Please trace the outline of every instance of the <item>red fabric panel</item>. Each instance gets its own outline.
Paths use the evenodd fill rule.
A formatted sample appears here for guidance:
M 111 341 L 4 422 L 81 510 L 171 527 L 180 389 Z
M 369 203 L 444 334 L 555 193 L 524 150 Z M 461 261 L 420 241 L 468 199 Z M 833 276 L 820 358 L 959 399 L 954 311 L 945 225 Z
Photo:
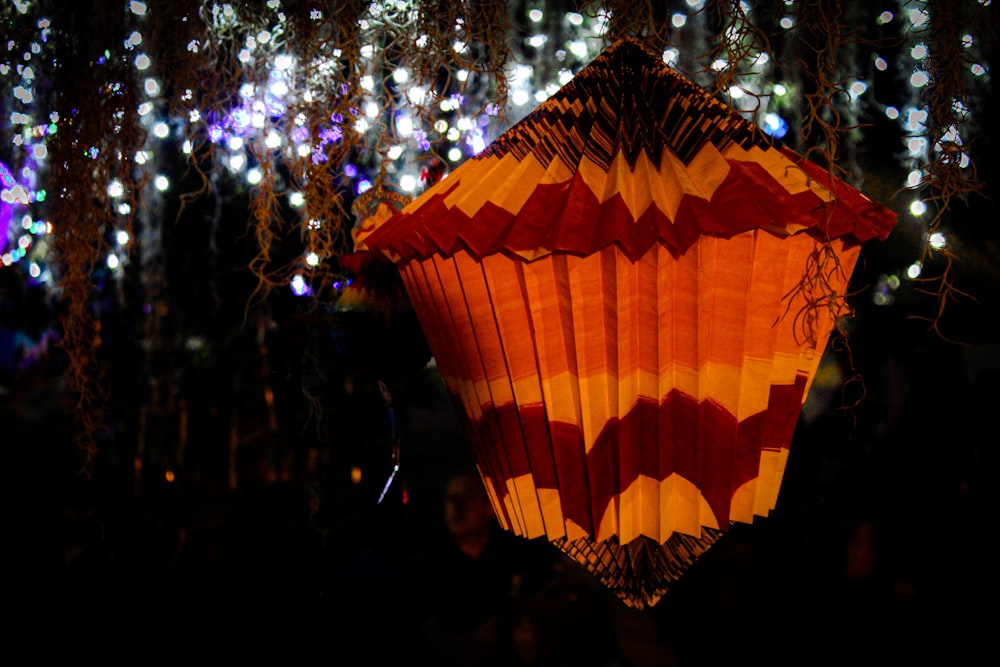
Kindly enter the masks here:
M 618 193 L 601 203 L 578 174 L 568 183 L 537 185 L 521 209 L 513 213 L 489 201 L 472 217 L 444 202 L 449 193 L 437 193 L 421 201 L 419 209 L 408 207 L 370 234 L 364 243 L 402 260 L 439 254 L 447 258 L 463 248 L 478 259 L 501 251 L 531 256 L 553 252 L 587 255 L 616 243 L 634 260 L 662 241 L 676 257 L 686 252 L 701 234 L 728 237 L 756 228 L 781 236 L 799 228 L 818 238 L 842 239 L 850 246 L 876 237 L 885 239 L 895 220 L 895 214 L 844 185 L 843 199 L 825 203 L 811 190 L 790 194 L 759 164 L 730 161 L 731 170 L 710 201 L 688 194 L 682 197 L 675 220 L 652 206 L 635 218 Z M 458 171 L 451 178 L 460 179 Z
M 548 422 L 549 438 L 529 445 L 529 449 L 542 448 L 555 454 L 560 497 L 565 516 L 590 531 L 596 531 L 595 518 L 602 516 L 609 503 L 641 475 L 662 481 L 675 472 L 695 484 L 711 508 L 720 527 L 728 527 L 732 495 L 739 487 L 757 477 L 762 449 L 788 448 L 801 407 L 805 379 L 801 377 L 794 386 L 772 386 L 770 404 L 766 410 L 737 423 L 734 417 L 712 401 L 699 402 L 679 392 L 671 392 L 663 402 L 642 398 L 632 410 L 619 419 L 609 420 L 591 451 L 583 456 L 583 438 L 576 425 Z M 472 425 L 474 431 L 491 431 L 489 424 L 513 419 L 529 422 L 541 419 L 545 409 L 541 405 L 517 406 L 485 406 L 482 420 Z M 532 472 L 526 460 L 511 461 L 509 475 L 516 477 Z M 570 486 L 590 479 L 590 489 Z M 535 478 L 536 487 L 546 488 L 548 482 Z M 630 455 L 622 455 L 621 447 L 629 447 Z

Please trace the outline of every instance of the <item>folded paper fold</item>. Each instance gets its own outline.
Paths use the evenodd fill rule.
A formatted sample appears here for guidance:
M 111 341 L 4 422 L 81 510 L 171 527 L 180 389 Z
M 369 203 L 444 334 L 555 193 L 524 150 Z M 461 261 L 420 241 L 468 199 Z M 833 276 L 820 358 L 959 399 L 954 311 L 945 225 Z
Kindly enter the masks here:
M 460 407 L 482 473 L 503 526 L 529 538 L 544 536 L 584 563 L 633 607 L 648 606 L 735 521 L 747 522 L 774 509 L 794 428 L 835 320 L 838 308 L 816 307 L 802 286 L 806 260 L 822 245 L 833 249 L 839 266 L 827 276 L 826 292 L 841 302 L 863 241 L 888 236 L 895 214 L 769 139 L 745 118 L 704 92 L 630 38 L 615 43 L 540 107 L 364 238 L 364 244 L 395 259 L 447 387 Z M 811 307 L 811 335 L 802 340 L 793 314 Z

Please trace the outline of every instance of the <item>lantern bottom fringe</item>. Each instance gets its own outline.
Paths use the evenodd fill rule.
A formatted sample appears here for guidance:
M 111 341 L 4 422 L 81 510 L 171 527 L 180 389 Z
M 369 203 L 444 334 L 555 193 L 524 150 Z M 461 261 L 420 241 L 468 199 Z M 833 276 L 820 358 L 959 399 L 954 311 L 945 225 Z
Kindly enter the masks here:
M 692 564 L 724 535 L 724 531 L 703 527 L 700 537 L 674 532 L 662 545 L 652 538 L 641 536 L 622 546 L 616 537 L 598 542 L 589 537 L 573 540 L 561 539 L 554 542 L 555 546 L 584 567 L 628 606 L 638 609 L 650 608 L 656 604 L 674 582 L 684 574 Z

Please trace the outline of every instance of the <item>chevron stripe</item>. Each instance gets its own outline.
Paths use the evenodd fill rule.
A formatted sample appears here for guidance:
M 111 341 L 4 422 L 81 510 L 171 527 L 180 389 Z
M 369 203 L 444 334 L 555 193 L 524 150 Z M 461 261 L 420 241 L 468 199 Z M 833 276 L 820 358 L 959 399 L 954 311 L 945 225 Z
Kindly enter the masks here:
M 408 264 L 403 270 L 428 337 L 438 350 L 438 364 L 456 394 L 480 405 L 510 402 L 545 403 L 559 420 L 584 424 L 601 421 L 604 412 L 631 408 L 637 396 L 659 398 L 676 389 L 699 400 L 713 400 L 741 419 L 765 408 L 768 386 L 794 383 L 796 376 L 814 371 L 822 351 L 798 344 L 793 333 L 794 314 L 806 302 L 781 300 L 799 280 L 798 263 L 788 257 L 790 251 L 811 251 L 812 241 L 803 237 L 781 242 L 765 234 L 746 233 L 738 243 L 705 237 L 695 251 L 676 260 L 661 246 L 634 265 L 615 247 L 588 257 L 559 256 L 528 263 L 498 254 L 477 262 L 463 252 L 451 258 Z M 858 252 L 854 247 L 844 251 L 842 281 L 832 286 L 842 292 Z M 818 312 L 828 318 L 818 328 L 826 334 L 834 324 L 825 311 Z M 594 420 L 579 416 L 570 405 L 594 412 Z M 456 298 L 465 304 L 457 313 L 449 308 Z M 434 324 L 443 318 L 450 323 L 447 331 Z
M 886 238 L 895 221 L 895 214 L 785 147 L 776 146 L 751 123 L 664 64 L 637 44 L 626 40 L 610 48 L 535 111 L 506 132 L 481 154 L 468 160 L 395 216 L 391 225 L 379 225 L 360 240 L 400 261 L 435 254 L 446 256 L 465 250 L 478 259 L 497 252 L 511 252 L 530 260 L 554 251 L 586 255 L 616 243 L 633 259 L 661 242 L 676 255 L 683 254 L 701 234 L 731 236 L 757 228 L 783 237 L 804 231 L 818 238 L 842 239 L 848 244 L 859 244 L 871 238 Z
M 627 542 L 641 535 L 663 542 L 675 532 L 698 536 L 702 528 L 718 528 L 733 521 L 751 522 L 754 516 L 766 516 L 775 506 L 788 454 L 788 447 L 761 445 L 761 433 L 769 430 L 779 439 L 788 433 L 771 428 L 788 413 L 787 401 L 800 398 L 801 384 L 796 391 L 775 393 L 776 405 L 767 413 L 738 426 L 711 403 L 698 404 L 677 394 L 658 406 L 644 402 L 623 419 L 609 422 L 596 449 L 582 456 L 579 436 L 570 425 L 548 423 L 553 440 L 537 446 L 530 445 L 518 468 L 511 467 L 511 459 L 495 460 L 477 447 L 476 453 L 502 523 L 510 530 L 532 539 L 544 535 L 550 540 L 590 537 L 601 541 L 615 536 Z M 575 459 L 585 462 L 586 470 L 564 484 L 565 470 L 560 469 L 559 488 L 534 473 L 534 465 Z M 510 406 L 488 411 L 487 418 L 502 421 L 512 417 L 525 422 L 541 416 L 542 406 Z M 727 431 L 729 435 L 706 445 L 704 438 L 691 439 L 686 420 L 693 416 L 695 421 L 715 422 L 713 436 Z M 658 422 L 658 431 L 635 442 L 630 421 Z M 707 466 L 724 456 L 732 458 L 731 466 Z
M 699 527 L 717 528 L 735 520 L 746 521 L 773 508 L 794 427 L 826 341 L 822 336 L 815 348 L 795 341 L 792 317 L 781 317 L 786 307 L 792 312 L 805 303 L 781 301 L 798 280 L 802 255 L 812 250 L 814 241 L 802 234 L 782 240 L 764 232 L 747 232 L 733 239 L 701 237 L 687 254 L 677 258 L 660 245 L 634 263 L 616 246 L 590 256 L 550 255 L 531 262 L 500 254 L 477 261 L 467 253 L 403 263 L 400 270 L 448 389 L 461 406 L 483 475 L 495 481 L 494 502 L 503 523 L 521 535 L 575 539 L 619 533 L 653 536 L 653 524 L 663 540 L 674 530 L 698 535 Z M 841 291 L 859 253 L 856 247 L 842 250 Z M 634 514 L 641 498 L 657 498 L 655 513 Z M 694 515 L 665 514 L 669 509 L 696 508 Z M 690 483 L 695 492 L 681 492 L 680 479 Z M 827 319 L 820 332 L 827 333 L 833 324 Z

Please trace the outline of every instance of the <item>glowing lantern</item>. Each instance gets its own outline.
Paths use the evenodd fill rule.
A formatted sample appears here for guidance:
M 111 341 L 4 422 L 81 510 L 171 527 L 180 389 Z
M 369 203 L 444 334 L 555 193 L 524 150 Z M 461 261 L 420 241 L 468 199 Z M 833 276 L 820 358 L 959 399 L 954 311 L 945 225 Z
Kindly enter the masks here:
M 792 435 L 863 241 L 888 236 L 895 215 L 768 138 L 760 129 L 671 69 L 632 39 L 616 42 L 538 109 L 368 235 L 364 243 L 396 261 L 446 386 L 459 402 L 483 477 L 504 527 L 529 538 L 544 536 L 582 563 L 632 607 L 650 606 L 734 521 L 747 522 L 774 509 Z M 807 262 L 825 258 L 836 268 L 820 270 L 822 289 L 803 277 Z

